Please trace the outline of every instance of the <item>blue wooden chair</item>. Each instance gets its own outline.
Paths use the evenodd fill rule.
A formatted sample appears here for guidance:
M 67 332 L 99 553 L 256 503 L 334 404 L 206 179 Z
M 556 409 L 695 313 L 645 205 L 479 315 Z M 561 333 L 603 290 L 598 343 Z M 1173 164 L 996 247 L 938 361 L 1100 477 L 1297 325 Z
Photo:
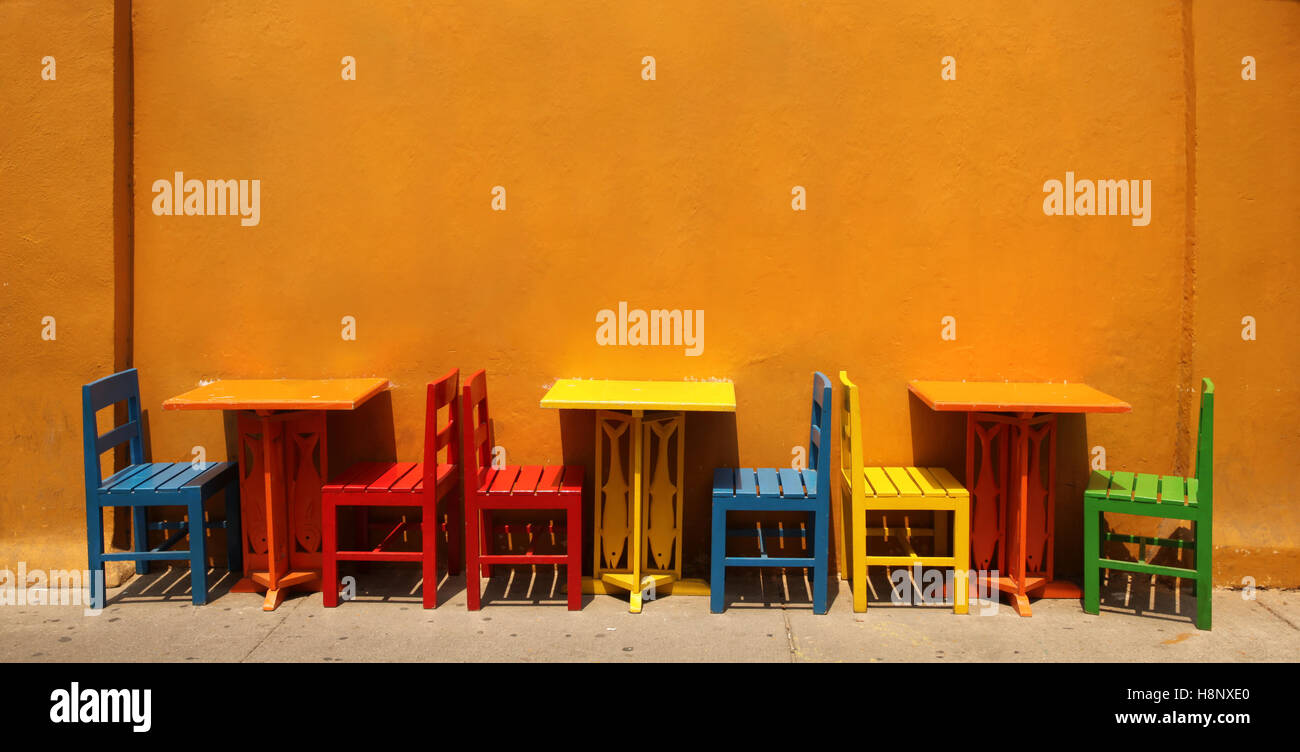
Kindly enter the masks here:
M 167 463 L 145 462 L 137 369 L 129 369 L 82 386 L 88 552 L 91 575 L 91 608 L 103 608 L 104 561 L 135 561 L 137 574 L 147 574 L 149 561 L 168 560 L 190 560 L 193 605 L 205 604 L 207 596 L 206 528 L 227 529 L 228 567 L 231 571 L 242 570 L 242 555 L 237 465 L 230 462 L 209 463 L 199 468 L 189 462 Z M 131 506 L 133 519 L 133 551 L 104 553 L 102 508 Z M 102 479 L 100 454 L 129 441 L 129 465 L 106 479 Z M 124 400 L 127 404 L 127 422 L 99 436 L 95 413 Z M 224 488 L 227 518 L 222 522 L 204 523 L 203 502 Z M 188 520 L 181 522 L 148 522 L 147 509 L 156 506 L 185 506 Z M 161 544 L 148 550 L 147 530 L 175 531 Z M 190 536 L 189 551 L 169 550 L 186 535 Z M 196 534 L 190 535 L 192 526 L 196 526 Z
M 827 611 L 828 543 L 830 526 L 829 446 L 822 446 L 832 436 L 831 381 L 823 374 L 815 371 L 807 469 L 801 471 L 790 468 L 735 469 L 723 468 L 715 470 L 713 489 L 712 552 L 710 592 L 712 613 L 722 613 L 725 603 L 725 575 L 727 567 L 799 567 L 812 569 L 814 613 L 823 614 Z M 808 512 L 808 522 L 804 531 L 763 530 L 761 523 L 752 529 L 727 529 L 727 513 L 733 511 L 784 512 Z M 767 555 L 764 535 L 800 536 L 807 556 L 795 557 Z M 725 543 L 729 537 L 758 537 L 759 556 L 727 556 Z

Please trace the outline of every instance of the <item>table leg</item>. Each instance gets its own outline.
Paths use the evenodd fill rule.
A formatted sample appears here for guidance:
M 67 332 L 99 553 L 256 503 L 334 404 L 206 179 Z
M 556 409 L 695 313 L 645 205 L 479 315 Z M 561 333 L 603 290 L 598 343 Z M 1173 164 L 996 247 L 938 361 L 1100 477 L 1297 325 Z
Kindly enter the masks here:
M 642 609 L 641 583 L 643 530 L 642 515 L 642 477 L 644 460 L 642 449 L 642 430 L 643 412 L 638 410 L 632 412 L 631 438 L 631 461 L 632 479 L 631 498 L 633 514 L 629 529 L 632 541 L 632 549 L 629 562 L 632 570 L 630 608 L 630 613 L 640 613 Z

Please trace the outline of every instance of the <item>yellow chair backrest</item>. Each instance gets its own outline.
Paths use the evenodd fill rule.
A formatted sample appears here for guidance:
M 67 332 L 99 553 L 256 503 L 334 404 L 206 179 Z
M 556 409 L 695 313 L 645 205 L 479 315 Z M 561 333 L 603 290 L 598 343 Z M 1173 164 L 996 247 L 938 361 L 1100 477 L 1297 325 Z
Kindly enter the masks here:
M 840 503 L 844 513 L 842 517 L 840 549 L 846 558 L 851 557 L 851 509 L 865 503 L 864 472 L 862 437 L 862 423 L 858 388 L 850 380 L 846 371 L 841 370 L 838 375 L 841 384 L 840 397 L 841 440 L 840 445 Z M 846 567 L 847 561 L 840 565 Z

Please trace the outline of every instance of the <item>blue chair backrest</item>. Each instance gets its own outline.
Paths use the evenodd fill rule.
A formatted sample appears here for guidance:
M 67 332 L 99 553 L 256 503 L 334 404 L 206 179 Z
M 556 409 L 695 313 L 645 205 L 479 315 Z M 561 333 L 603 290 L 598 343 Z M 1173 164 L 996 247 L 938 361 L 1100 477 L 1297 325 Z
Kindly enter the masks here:
M 810 436 L 808 454 L 808 467 L 817 471 L 817 494 L 820 499 L 829 499 L 830 468 L 829 470 L 830 446 L 824 442 L 831 440 L 832 432 L 832 404 L 831 383 L 827 376 L 818 371 L 814 373 Z
M 132 368 L 98 380 L 83 386 L 83 430 L 86 484 L 89 490 L 97 489 L 101 483 L 100 455 L 126 442 L 130 443 L 129 456 L 131 465 L 144 463 L 143 439 L 141 425 L 141 410 L 137 370 Z M 98 434 L 96 415 L 97 411 L 123 401 L 127 402 L 127 422 L 102 435 Z

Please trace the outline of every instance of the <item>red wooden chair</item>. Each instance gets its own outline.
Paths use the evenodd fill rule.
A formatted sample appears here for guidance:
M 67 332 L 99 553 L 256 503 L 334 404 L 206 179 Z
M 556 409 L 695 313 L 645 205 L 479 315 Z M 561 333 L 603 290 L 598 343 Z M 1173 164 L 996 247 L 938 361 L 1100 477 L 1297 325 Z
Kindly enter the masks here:
M 424 456 L 423 463 L 362 462 L 354 465 L 322 489 L 322 572 L 324 606 L 337 607 L 339 591 L 338 561 L 368 561 L 373 562 L 418 561 L 423 563 L 423 608 L 435 608 L 437 593 L 437 540 L 443 532 L 447 533 L 447 557 L 449 574 L 458 574 L 460 556 L 458 541 L 460 506 L 453 492 L 461 480 L 459 419 L 459 371 L 455 369 L 427 387 Z M 378 545 L 367 550 L 339 550 L 337 542 L 337 509 L 344 506 L 359 508 L 358 525 L 363 546 L 369 547 L 368 508 L 373 507 L 421 507 L 422 551 L 392 551 L 387 546 L 409 528 L 409 521 L 398 522 Z M 437 513 L 438 502 L 447 499 L 448 523 L 442 523 Z M 449 406 L 447 425 L 438 427 L 438 411 Z M 446 449 L 445 461 L 438 461 L 439 452 Z
M 509 466 L 499 469 L 492 469 L 493 430 L 489 419 L 485 370 L 478 370 L 464 387 L 461 406 L 463 427 L 466 552 L 467 601 L 469 610 L 480 610 L 480 576 L 491 577 L 491 565 L 565 565 L 567 569 L 567 601 L 569 610 L 581 610 L 581 505 L 584 468 L 580 466 Z M 533 510 L 561 510 L 565 512 L 565 525 L 525 526 L 529 546 L 523 554 L 492 554 L 492 543 L 496 530 L 492 523 L 493 510 Z M 540 532 L 557 533 L 565 531 L 567 554 L 535 554 L 535 541 Z

